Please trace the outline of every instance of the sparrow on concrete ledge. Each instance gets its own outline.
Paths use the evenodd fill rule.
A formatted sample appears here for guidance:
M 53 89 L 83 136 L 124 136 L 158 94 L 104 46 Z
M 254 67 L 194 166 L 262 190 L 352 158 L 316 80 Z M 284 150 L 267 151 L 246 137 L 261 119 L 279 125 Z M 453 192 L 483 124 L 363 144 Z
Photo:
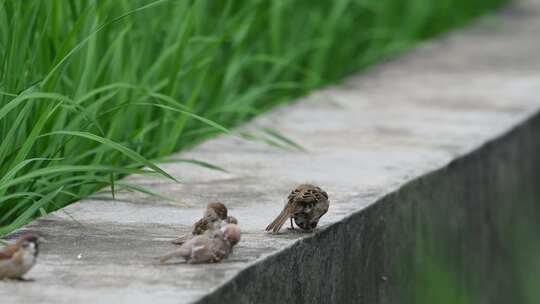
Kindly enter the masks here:
M 237 219 L 232 216 L 228 216 L 228 211 L 226 207 L 223 203 L 219 202 L 215 202 L 208 204 L 202 218 L 196 222 L 193 226 L 192 233 L 187 235 L 180 236 L 180 237 L 172 241 L 173 244 L 181 245 L 182 244 L 194 236 L 201 235 L 205 232 L 211 230 L 219 229 L 222 225 L 227 224 L 238 224 Z
M 286 221 L 290 218 L 290 229 L 294 229 L 292 221 L 304 231 L 309 232 L 316 228 L 320 218 L 328 211 L 329 205 L 328 194 L 319 187 L 308 184 L 301 184 L 289 194 L 285 207 L 273 222 L 266 227 L 266 231 L 270 231 L 274 233 L 278 232 Z
M 38 237 L 33 234 L 27 234 L 20 237 L 15 243 L 8 245 L 0 250 L 0 279 L 20 279 L 35 265 L 39 251 L 39 246 Z
M 240 228 L 235 224 L 227 224 L 220 229 L 207 231 L 201 235 L 198 235 L 188 240 L 178 249 L 160 258 L 160 262 L 164 263 L 175 257 L 182 257 L 186 260 L 188 264 L 213 263 L 221 262 L 224 259 L 232 252 L 232 248 L 240 241 L 241 233 Z

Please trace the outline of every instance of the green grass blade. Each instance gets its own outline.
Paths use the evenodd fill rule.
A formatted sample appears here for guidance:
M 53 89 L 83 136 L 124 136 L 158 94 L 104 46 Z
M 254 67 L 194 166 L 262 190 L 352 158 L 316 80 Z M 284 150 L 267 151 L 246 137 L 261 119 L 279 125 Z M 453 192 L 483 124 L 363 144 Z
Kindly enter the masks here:
M 12 231 L 17 228 L 22 226 L 28 222 L 35 214 L 38 209 L 42 207 L 46 204 L 51 202 L 54 197 L 56 197 L 63 187 L 59 187 L 56 191 L 50 193 L 42 198 L 36 202 L 29 208 L 25 210 L 25 212 L 16 219 L 9 225 L 4 227 L 0 227 L 0 235 L 3 235 L 10 231 Z
M 92 133 L 76 131 L 55 131 L 41 135 L 44 136 L 63 135 L 67 135 L 84 138 L 98 142 L 107 146 L 114 150 L 121 152 L 122 154 L 147 167 L 150 168 L 168 178 L 177 182 L 179 181 L 167 173 L 153 163 L 134 151 L 128 148 L 109 139 L 92 134 Z
M 189 163 L 197 165 L 203 167 L 207 169 L 214 170 L 226 173 L 230 173 L 228 171 L 222 167 L 203 161 L 194 159 L 176 158 L 166 158 L 164 159 L 159 161 L 159 163 Z

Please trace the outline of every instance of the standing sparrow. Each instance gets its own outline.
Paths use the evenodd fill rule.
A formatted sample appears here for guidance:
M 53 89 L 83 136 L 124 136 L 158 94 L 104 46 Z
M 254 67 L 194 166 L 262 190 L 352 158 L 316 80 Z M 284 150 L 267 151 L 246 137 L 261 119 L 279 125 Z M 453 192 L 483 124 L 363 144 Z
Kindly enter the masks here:
M 14 243 L 0 249 L 0 279 L 8 278 L 13 279 L 22 279 L 22 276 L 25 274 L 35 265 L 39 251 L 38 238 L 35 234 L 27 234 L 22 236 Z
M 217 202 L 209 203 L 203 215 L 203 218 L 194 223 L 191 235 L 184 235 L 172 241 L 173 244 L 181 245 L 193 236 L 200 235 L 209 230 L 219 229 L 222 225 L 227 223 L 238 224 L 238 221 L 232 216 L 228 216 L 228 211 L 226 207 L 223 203 Z
M 226 258 L 232 251 L 232 249 L 240 240 L 241 231 L 237 225 L 233 224 L 228 224 L 217 230 L 209 230 L 202 234 L 194 237 L 188 240 L 178 249 L 160 258 L 160 262 L 163 263 L 174 257 L 183 257 L 189 264 L 208 263 L 214 263 L 219 262 Z
M 288 218 L 290 221 L 291 229 L 293 229 L 293 219 L 300 228 L 305 231 L 311 231 L 316 227 L 320 218 L 328 211 L 329 205 L 328 194 L 320 188 L 316 186 L 308 184 L 301 184 L 289 194 L 287 202 L 284 208 L 274 221 L 266 227 L 266 231 L 271 231 L 276 234 L 281 228 Z

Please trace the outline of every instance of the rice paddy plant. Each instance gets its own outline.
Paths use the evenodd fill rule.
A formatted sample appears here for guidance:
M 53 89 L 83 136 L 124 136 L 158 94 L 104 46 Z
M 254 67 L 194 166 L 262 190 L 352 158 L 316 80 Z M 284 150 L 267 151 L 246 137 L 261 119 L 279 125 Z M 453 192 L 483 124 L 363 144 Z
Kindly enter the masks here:
M 66 0 L 62 1 L 20 0 L 0 0 L 0 235 L 6 234 L 31 220 L 86 196 L 105 186 L 150 192 L 116 180 L 127 174 L 157 175 L 173 179 L 156 164 L 174 152 L 231 128 L 281 103 L 289 101 L 315 88 L 338 81 L 349 74 L 410 47 L 416 42 L 462 24 L 482 13 L 500 6 L 506 0 L 410 0 L 249 0 L 153 0 Z M 286 138 L 272 130 L 264 129 L 261 136 L 267 142 L 288 146 Z M 221 169 L 200 160 L 185 160 L 215 169 Z

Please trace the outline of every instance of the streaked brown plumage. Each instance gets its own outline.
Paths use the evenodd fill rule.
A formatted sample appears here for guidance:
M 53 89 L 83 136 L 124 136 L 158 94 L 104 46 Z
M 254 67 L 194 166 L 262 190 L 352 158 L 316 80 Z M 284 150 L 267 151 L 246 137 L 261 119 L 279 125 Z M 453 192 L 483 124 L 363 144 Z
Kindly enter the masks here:
M 193 235 L 200 235 L 204 233 L 205 231 L 213 229 L 217 222 L 218 221 L 212 221 L 208 219 L 204 218 L 203 218 L 199 220 L 193 225 L 192 234 Z
M 228 224 L 220 229 L 207 231 L 201 235 L 196 236 L 188 240 L 178 249 L 161 257 L 159 262 L 164 263 L 174 257 L 183 257 L 189 264 L 208 263 L 215 263 L 220 262 L 227 257 L 232 252 L 232 248 L 240 241 L 241 233 L 239 227 L 234 224 Z
M 226 220 L 226 219 L 228 215 L 228 211 L 226 207 L 223 203 L 219 202 L 211 202 L 213 203 L 209 203 L 203 217 L 212 220 Z
M 223 224 L 229 223 L 238 224 L 238 221 L 232 216 L 228 216 L 228 211 L 226 207 L 223 203 L 219 202 L 214 202 L 208 204 L 206 209 L 201 219 L 194 223 L 193 228 L 191 234 L 184 235 L 172 241 L 173 244 L 181 245 L 182 244 L 194 236 L 201 235 L 205 232 L 210 230 L 219 229 Z
M 293 227 L 293 219 L 298 227 L 305 231 L 310 231 L 317 227 L 319 219 L 328 211 L 329 205 L 328 194 L 319 187 L 309 184 L 302 184 L 295 188 L 288 196 L 286 205 L 273 222 L 266 227 L 266 231 L 270 231 L 274 233 L 278 232 L 286 221 L 290 218 L 291 230 Z
M 33 234 L 27 234 L 20 237 L 15 243 L 8 245 L 0 250 L 0 279 L 8 278 L 11 279 L 20 279 L 35 265 L 39 250 L 38 237 Z

